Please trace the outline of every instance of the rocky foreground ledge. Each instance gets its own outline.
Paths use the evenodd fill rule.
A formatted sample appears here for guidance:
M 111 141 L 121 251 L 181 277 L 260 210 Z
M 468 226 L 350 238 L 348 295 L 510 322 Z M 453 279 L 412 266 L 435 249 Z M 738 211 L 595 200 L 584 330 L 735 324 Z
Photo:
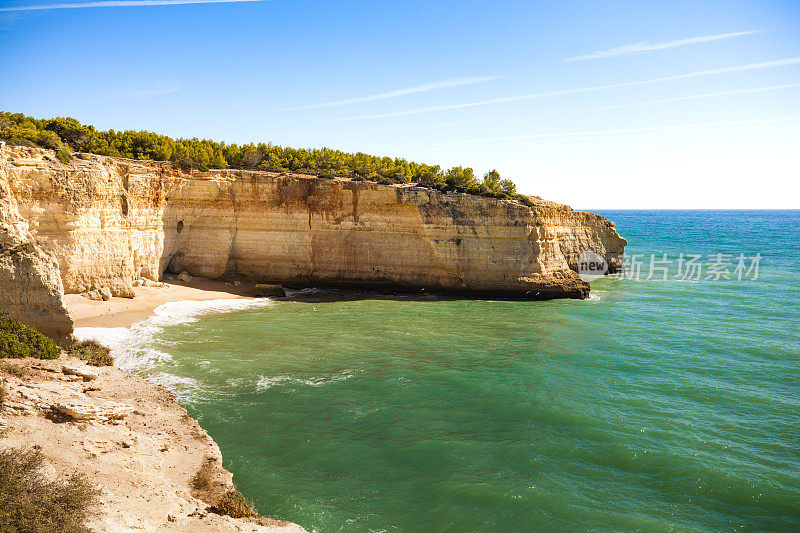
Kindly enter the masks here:
M 208 510 L 221 495 L 233 488 L 232 475 L 223 467 L 219 447 L 177 402 L 175 395 L 164 388 L 112 367 L 90 367 L 79 360 L 63 357 L 56 360 L 24 359 L 0 359 L 4 371 L 0 375 L 4 392 L 0 413 L 0 449 L 38 447 L 46 461 L 43 474 L 53 479 L 65 479 L 77 471 L 100 490 L 97 514 L 88 525 L 95 532 L 145 531 L 150 532 L 264 532 L 297 533 L 306 531 L 296 524 L 264 518 L 234 519 Z M 204 473 L 204 487 L 197 487 L 196 476 L 201 469 Z

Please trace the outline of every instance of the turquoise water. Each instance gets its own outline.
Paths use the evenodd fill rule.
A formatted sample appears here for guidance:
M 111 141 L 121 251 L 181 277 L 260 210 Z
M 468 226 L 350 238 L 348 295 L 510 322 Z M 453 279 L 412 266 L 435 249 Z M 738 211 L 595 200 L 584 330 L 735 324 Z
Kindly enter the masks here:
M 189 410 L 218 443 L 240 489 L 265 514 L 297 522 L 311 531 L 463 531 L 616 530 L 669 531 L 728 530 L 797 530 L 800 526 L 800 225 L 800 212 L 733 212 L 626 211 L 605 213 L 630 242 L 627 255 L 662 253 L 675 260 L 680 253 L 762 255 L 758 280 L 678 280 L 674 263 L 666 280 L 604 279 L 594 282 L 592 300 L 527 302 L 388 297 L 332 291 L 313 293 L 257 309 L 203 316 L 200 320 L 160 327 L 139 348 L 158 355 L 143 372 L 174 387 Z

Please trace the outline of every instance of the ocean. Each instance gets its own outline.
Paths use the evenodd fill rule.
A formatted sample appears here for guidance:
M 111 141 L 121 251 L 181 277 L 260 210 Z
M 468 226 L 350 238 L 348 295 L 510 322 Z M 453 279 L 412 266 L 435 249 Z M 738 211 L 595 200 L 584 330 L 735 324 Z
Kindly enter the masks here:
M 390 296 L 344 291 L 301 290 L 285 300 L 186 302 L 163 305 L 155 316 L 133 328 L 94 332 L 111 340 L 119 365 L 176 390 L 182 403 L 217 442 L 240 490 L 265 514 L 295 522 L 312 531 L 477 531 L 636 530 L 640 531 L 799 530 L 800 521 L 800 211 L 598 211 L 617 223 L 619 234 L 628 239 L 626 275 L 593 280 L 591 299 L 538 302 L 471 300 L 429 296 Z

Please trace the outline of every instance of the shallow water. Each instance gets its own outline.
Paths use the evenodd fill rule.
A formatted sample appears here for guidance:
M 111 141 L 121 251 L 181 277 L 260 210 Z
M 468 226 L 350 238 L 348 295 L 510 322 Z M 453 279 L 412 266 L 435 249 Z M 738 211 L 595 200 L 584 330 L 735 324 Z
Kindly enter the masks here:
M 264 513 L 296 522 L 312 531 L 451 531 L 633 529 L 648 531 L 742 529 L 796 530 L 800 525 L 800 298 L 800 212 L 626 211 L 605 213 L 630 242 L 627 255 L 700 254 L 762 255 L 758 280 L 679 280 L 673 263 L 666 279 L 603 279 L 593 282 L 589 301 L 517 302 L 395 297 L 328 291 L 224 313 L 174 304 L 127 336 L 119 334 L 114 348 L 120 363 L 176 390 L 182 401 L 218 443 L 239 487 Z

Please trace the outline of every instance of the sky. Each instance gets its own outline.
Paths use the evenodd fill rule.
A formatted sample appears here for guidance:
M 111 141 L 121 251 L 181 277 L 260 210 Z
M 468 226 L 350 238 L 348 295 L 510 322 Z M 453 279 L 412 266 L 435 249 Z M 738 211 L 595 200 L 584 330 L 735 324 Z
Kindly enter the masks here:
M 528 1 L 405 1 L 401 2 L 278 0 L 135 0 L 56 2 L 45 0 L 0 0 L 0 109 L 40 117 L 69 116 L 102 129 L 145 129 L 177 137 L 197 137 L 236 142 L 267 142 L 296 147 L 328 147 L 447 166 L 471 166 L 478 176 L 494 168 L 517 183 L 519 191 L 584 209 L 673 208 L 800 208 L 800 1 L 720 1 L 540 2 Z

